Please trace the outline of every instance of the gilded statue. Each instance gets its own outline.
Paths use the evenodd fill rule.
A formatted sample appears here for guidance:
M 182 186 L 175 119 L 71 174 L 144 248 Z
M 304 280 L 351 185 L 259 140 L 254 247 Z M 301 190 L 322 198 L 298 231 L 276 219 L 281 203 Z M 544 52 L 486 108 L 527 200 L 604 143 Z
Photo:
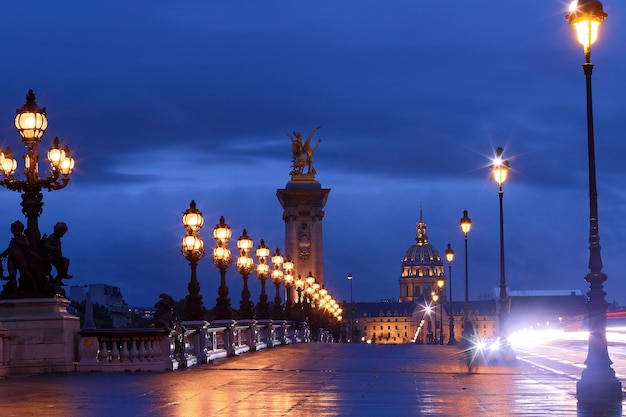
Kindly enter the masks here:
M 318 140 L 316 145 L 312 149 L 310 142 L 313 135 L 319 131 L 320 127 L 316 127 L 309 135 L 303 144 L 301 133 L 294 131 L 292 136 L 288 134 L 292 144 L 292 151 L 293 155 L 292 160 L 292 168 L 291 175 L 305 175 L 304 169 L 307 168 L 306 175 L 313 175 L 317 172 L 313 166 L 313 154 L 321 141 L 318 133 Z

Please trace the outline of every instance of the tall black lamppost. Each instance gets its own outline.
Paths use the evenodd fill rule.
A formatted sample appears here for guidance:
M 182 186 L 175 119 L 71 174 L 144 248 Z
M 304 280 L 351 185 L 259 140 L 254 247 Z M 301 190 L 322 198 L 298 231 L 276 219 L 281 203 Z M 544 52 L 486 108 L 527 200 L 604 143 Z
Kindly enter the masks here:
M 439 304 L 439 328 L 440 326 L 439 333 L 439 344 L 442 345 L 444 344 L 443 323 L 443 301 L 445 293 L 446 292 L 442 290 L 445 284 L 445 282 L 442 278 L 437 281 L 438 293 L 441 299 L 441 301 Z
M 218 291 L 218 297 L 216 301 L 216 305 L 214 311 L 215 318 L 218 320 L 232 320 L 233 316 L 230 302 L 229 293 L 225 278 L 227 269 L 232 263 L 232 259 L 231 252 L 228 248 L 228 243 L 232 235 L 232 231 L 225 221 L 222 215 L 219 222 L 214 228 L 213 235 L 216 241 L 216 246 L 213 252 L 213 261 L 220 272 L 220 285 Z
M 468 211 L 464 209 L 463 216 L 459 223 L 464 234 L 465 256 L 465 300 L 463 314 L 464 321 L 463 330 L 463 338 L 467 341 L 472 337 L 474 332 L 473 325 L 470 320 L 469 290 L 468 269 L 468 234 L 471 228 L 472 223 L 470 218 L 468 216 Z
M 433 291 L 431 293 L 431 298 L 434 304 L 431 309 L 432 309 L 434 320 L 434 327 L 432 340 L 431 344 L 438 344 L 438 340 L 437 335 L 438 328 L 436 306 L 439 300 L 439 295 L 437 292 Z M 429 327 L 431 327 L 430 324 L 430 319 L 429 322 Z M 429 318 L 431 317 L 429 313 Z
M 183 238 L 181 251 L 183 256 L 189 261 L 191 272 L 190 281 L 188 285 L 188 290 L 189 294 L 186 297 L 186 302 L 187 312 L 186 319 L 192 321 L 202 320 L 204 315 L 204 308 L 202 304 L 202 295 L 199 294 L 200 290 L 200 285 L 197 279 L 196 271 L 198 262 L 205 255 L 204 244 L 199 235 L 200 230 L 205 222 L 201 211 L 196 208 L 196 202 L 192 200 L 188 209 L 183 213 L 182 222 L 186 231 L 186 236 Z
M 303 294 L 305 287 L 305 280 L 299 274 L 298 277 L 295 281 L 294 284 L 296 290 L 297 298 L 295 305 L 295 313 L 293 319 L 299 321 L 303 321 Z
M 258 307 L 258 318 L 263 319 L 269 319 L 270 317 L 268 298 L 266 291 L 266 281 L 269 275 L 269 266 L 267 263 L 267 259 L 270 254 L 270 250 L 265 244 L 263 239 L 261 239 L 260 243 L 256 250 L 256 254 L 258 261 L 257 271 L 256 273 L 257 277 L 261 282 L 261 290 Z
M 499 331 L 502 342 L 508 347 L 508 297 L 506 285 L 505 270 L 504 245 L 504 231 L 503 208 L 503 189 L 502 185 L 506 181 L 510 165 L 508 161 L 503 159 L 503 148 L 499 147 L 496 151 L 496 155 L 490 168 L 493 174 L 494 179 L 498 185 L 499 189 L 498 193 L 499 199 L 500 256 L 500 271 L 499 294 Z
M 42 241 L 37 219 L 43 213 L 43 189 L 50 191 L 62 189 L 67 186 L 74 163 L 67 146 L 60 146 L 59 138 L 55 137 L 47 154 L 47 158 L 50 165 L 48 177 L 40 177 L 39 166 L 40 157 L 37 148 L 48 125 L 45 108 L 41 108 L 37 105 L 34 92 L 30 89 L 26 97 L 26 102 L 21 108 L 16 110 L 15 125 L 27 150 L 24 156 L 24 180 L 13 177 L 18 165 L 9 146 L 0 155 L 1 172 L 4 176 L 0 183 L 4 188 L 22 193 L 22 212 L 28 221 L 24 234 L 24 225 L 18 220 L 11 227 L 16 243 L 23 248 L 22 252 L 24 259 L 20 260 L 21 267 L 9 271 L 8 281 L 3 288 L 1 298 L 33 298 L 51 297 L 57 294 L 65 295 L 62 279 L 71 277 L 68 273 L 69 260 L 58 254 L 51 253 L 51 245 L 55 244 L 60 252 L 60 239 L 67 230 L 66 224 L 59 222 L 55 227 L 54 242 L 48 238 L 46 242 Z M 56 278 L 51 275 L 51 265 L 57 269 Z M 17 270 L 20 272 L 18 289 Z
M 284 274 L 283 278 L 285 290 L 285 315 L 288 320 L 291 320 L 293 315 L 293 310 L 292 289 L 294 281 L 293 272 L 294 265 L 289 256 L 287 256 L 283 264 Z
M 589 246 L 590 255 L 589 260 L 589 272 L 585 277 L 590 289 L 587 293 L 586 307 L 589 331 L 588 352 L 585 362 L 586 366 L 577 385 L 577 397 L 579 401 L 616 400 L 621 400 L 622 396 L 621 382 L 616 378 L 615 373 L 611 366 L 612 362 L 608 355 L 606 336 L 606 313 L 608 305 L 605 299 L 606 294 L 603 290 L 603 282 L 608 278 L 602 271 L 598 217 L 596 179 L 591 80 L 593 65 L 590 60 L 590 48 L 597 38 L 598 28 L 608 15 L 603 11 L 601 2 L 594 0 L 579 0 L 571 3 L 566 19 L 575 28 L 579 42 L 583 45 L 585 58 L 583 66 L 586 82 L 587 126 L 590 217 Z
M 272 255 L 272 260 L 273 268 L 271 277 L 273 282 L 275 286 L 275 295 L 272 316 L 273 320 L 278 320 L 283 318 L 283 310 L 281 305 L 282 301 L 280 295 L 280 286 L 283 281 L 283 275 L 282 266 L 284 262 L 284 258 L 277 247 L 273 256 Z
M 454 259 L 454 252 L 451 247 L 449 243 L 445 251 L 445 256 L 448 262 L 449 270 L 449 276 L 448 280 L 449 286 L 449 298 L 450 296 L 449 305 L 449 334 L 450 334 L 449 338 L 448 345 L 456 345 L 456 341 L 454 333 L 454 317 L 452 297 L 452 262 Z
M 311 305 L 314 291 L 315 291 L 314 286 L 316 283 L 316 278 L 313 276 L 311 270 L 305 279 L 306 289 L 305 287 L 304 311 L 304 320 L 308 323 L 311 310 Z
M 349 316 L 350 322 L 350 334 L 348 340 L 349 343 L 352 343 L 352 339 L 354 335 L 353 330 L 353 316 L 354 312 L 353 297 L 353 277 L 350 272 L 347 277 L 350 283 L 350 318 Z
M 240 252 L 236 265 L 238 271 L 242 275 L 243 283 L 243 287 L 241 295 L 239 314 L 239 319 L 250 319 L 254 317 L 253 307 L 253 303 L 250 299 L 250 292 L 248 286 L 248 282 L 249 274 L 254 270 L 254 264 L 252 258 L 248 255 L 253 246 L 253 241 L 247 234 L 246 228 L 244 229 L 242 234 L 237 241 L 237 246 Z

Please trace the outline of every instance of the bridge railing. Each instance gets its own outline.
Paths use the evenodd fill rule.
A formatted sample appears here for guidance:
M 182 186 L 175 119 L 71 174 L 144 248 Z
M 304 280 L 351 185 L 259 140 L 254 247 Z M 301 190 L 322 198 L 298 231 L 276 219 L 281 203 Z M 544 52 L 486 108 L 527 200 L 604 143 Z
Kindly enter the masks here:
M 98 329 L 80 330 L 78 337 L 78 348 L 79 360 L 77 366 L 77 371 L 101 371 L 105 372 L 126 371 L 140 371 L 144 370 L 161 371 L 176 369 L 180 367 L 193 365 L 193 355 L 187 338 L 196 331 L 186 331 L 180 334 L 167 328 L 143 328 L 141 329 Z
M 226 320 L 210 322 L 203 321 L 183 322 L 184 333 L 164 328 L 120 329 L 83 329 L 78 334 L 78 357 L 77 371 L 95 371 L 108 372 L 131 371 L 164 371 L 193 366 L 199 363 L 207 363 L 217 359 L 292 343 L 308 342 L 308 328 L 300 325 L 296 326 L 287 321 L 257 320 Z

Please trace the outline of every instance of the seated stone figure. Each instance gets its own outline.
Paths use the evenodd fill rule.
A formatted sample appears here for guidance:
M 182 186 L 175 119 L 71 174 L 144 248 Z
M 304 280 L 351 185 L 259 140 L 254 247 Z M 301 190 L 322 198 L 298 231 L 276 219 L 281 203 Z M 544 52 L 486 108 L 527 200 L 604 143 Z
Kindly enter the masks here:
M 20 271 L 20 281 L 32 281 L 32 276 L 28 264 L 27 252 L 30 244 L 28 239 L 24 234 L 24 226 L 22 222 L 18 220 L 11 224 L 10 228 L 13 235 L 7 249 L 0 253 L 0 259 L 7 259 L 7 266 L 8 276 L 1 278 L 9 281 L 4 287 L 5 291 L 13 292 L 17 290 L 17 272 Z
M 57 222 L 54 227 L 53 232 L 50 236 L 44 235 L 41 241 L 44 258 L 50 263 L 49 273 L 52 265 L 56 269 L 57 275 L 51 280 L 58 285 L 62 285 L 62 279 L 68 279 L 73 277 L 68 274 L 69 264 L 70 260 L 62 255 L 62 249 L 61 238 L 64 236 L 68 229 L 67 225 L 62 222 Z

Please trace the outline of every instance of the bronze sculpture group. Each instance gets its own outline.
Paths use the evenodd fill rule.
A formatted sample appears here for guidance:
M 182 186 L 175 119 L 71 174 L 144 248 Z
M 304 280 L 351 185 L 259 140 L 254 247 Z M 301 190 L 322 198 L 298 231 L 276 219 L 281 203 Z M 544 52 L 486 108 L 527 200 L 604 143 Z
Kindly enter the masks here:
M 292 160 L 292 168 L 291 175 L 314 175 L 316 172 L 313 166 L 313 154 L 322 140 L 318 137 L 318 141 L 314 148 L 310 146 L 311 139 L 315 133 L 319 131 L 320 127 L 317 127 L 312 131 L 304 142 L 302 140 L 302 136 L 300 132 L 294 131 L 292 136 L 288 134 L 292 144 L 292 151 L 293 155 Z M 307 172 L 303 173 L 306 166 Z
M 51 235 L 44 234 L 37 244 L 32 244 L 24 232 L 25 228 L 23 223 L 18 220 L 11 224 L 10 228 L 13 236 L 10 241 L 8 247 L 0 255 L 0 271 L 2 275 L 2 279 L 8 281 L 3 286 L 1 298 L 26 298 L 31 297 L 35 298 L 58 295 L 65 296 L 63 279 L 73 278 L 68 272 L 70 259 L 63 257 L 61 239 L 68 230 L 67 224 L 60 222 L 56 223 Z M 6 277 L 2 262 L 6 261 Z M 53 268 L 57 273 L 53 275 Z

